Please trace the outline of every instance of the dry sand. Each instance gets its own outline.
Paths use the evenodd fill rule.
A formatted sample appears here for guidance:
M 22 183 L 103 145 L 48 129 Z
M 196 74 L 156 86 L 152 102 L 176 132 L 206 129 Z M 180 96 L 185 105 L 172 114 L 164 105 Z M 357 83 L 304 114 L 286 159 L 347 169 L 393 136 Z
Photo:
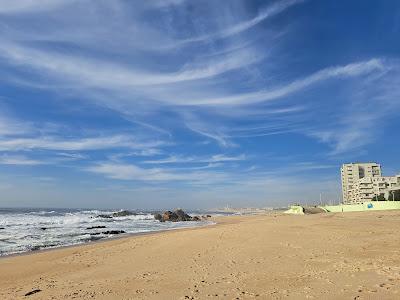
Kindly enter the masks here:
M 221 218 L 218 225 L 205 228 L 165 232 L 149 235 L 132 237 L 81 246 L 0 259 L 0 299 L 209 299 L 213 298 L 230 299 L 400 299 L 400 211 L 335 214 L 324 214 L 300 216 L 286 215 L 273 215 L 230 217 Z M 38 293 L 25 297 L 26 293 L 39 288 Z

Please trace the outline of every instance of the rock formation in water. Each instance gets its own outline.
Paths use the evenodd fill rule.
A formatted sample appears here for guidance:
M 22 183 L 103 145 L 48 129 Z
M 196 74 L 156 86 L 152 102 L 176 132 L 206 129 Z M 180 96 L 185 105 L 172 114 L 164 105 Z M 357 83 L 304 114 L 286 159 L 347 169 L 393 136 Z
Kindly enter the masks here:
M 106 226 L 93 226 L 92 227 L 88 227 L 85 229 L 89 230 L 94 229 L 106 228 Z
M 201 217 L 197 216 L 192 217 L 186 213 L 181 209 L 178 209 L 174 211 L 164 211 L 162 214 L 158 213 L 154 214 L 155 221 L 156 220 L 157 220 L 161 222 L 167 222 L 165 221 L 173 222 L 192 221 L 201 221 L 202 219 Z
M 121 210 L 123 211 L 116 212 L 109 214 L 102 214 L 95 216 L 98 218 L 106 218 L 108 219 L 116 217 L 122 217 L 126 216 L 137 215 L 137 213 L 135 212 L 130 211 L 126 210 Z

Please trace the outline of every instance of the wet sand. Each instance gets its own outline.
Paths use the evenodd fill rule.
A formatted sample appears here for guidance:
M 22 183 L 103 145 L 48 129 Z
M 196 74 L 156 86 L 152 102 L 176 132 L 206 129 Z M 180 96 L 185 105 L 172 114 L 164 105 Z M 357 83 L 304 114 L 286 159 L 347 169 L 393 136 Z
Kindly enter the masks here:
M 218 225 L 199 228 L 162 232 L 156 234 L 136 236 L 79 246 L 0 259 L 0 299 L 400 299 L 400 211 L 324 214 L 300 216 L 276 214 L 252 216 L 225 217 L 217 219 Z M 34 290 L 41 290 L 28 296 L 24 295 Z

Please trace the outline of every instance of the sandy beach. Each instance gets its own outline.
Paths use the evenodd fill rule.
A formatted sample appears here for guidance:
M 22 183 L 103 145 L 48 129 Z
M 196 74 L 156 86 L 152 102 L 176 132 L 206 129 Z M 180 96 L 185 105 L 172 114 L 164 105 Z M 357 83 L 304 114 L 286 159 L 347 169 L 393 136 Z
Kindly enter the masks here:
M 336 214 L 321 214 L 301 216 L 274 214 L 250 216 L 224 217 L 217 219 L 217 225 L 200 228 L 178 230 L 124 238 L 79 246 L 0 259 L 0 299 L 220 299 L 400 299 L 400 212 L 396 211 Z M 35 290 L 41 290 L 29 296 L 24 295 Z

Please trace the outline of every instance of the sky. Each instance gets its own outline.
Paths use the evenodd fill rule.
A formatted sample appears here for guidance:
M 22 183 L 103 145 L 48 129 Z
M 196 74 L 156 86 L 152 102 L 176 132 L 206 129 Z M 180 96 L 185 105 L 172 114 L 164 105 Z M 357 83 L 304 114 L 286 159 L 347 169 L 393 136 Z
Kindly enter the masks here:
M 328 0 L 324 1 L 312 0 L 154 0 L 150 1 L 94 0 L 0 0 L 0 207 L 60 207 L 149 209 L 154 208 L 214 208 L 228 205 L 236 207 L 282 207 L 292 203 L 316 204 L 320 198 L 327 203 L 338 203 L 341 196 L 339 168 L 343 162 L 372 161 L 382 163 L 384 175 L 400 174 L 400 3 L 396 0 Z

